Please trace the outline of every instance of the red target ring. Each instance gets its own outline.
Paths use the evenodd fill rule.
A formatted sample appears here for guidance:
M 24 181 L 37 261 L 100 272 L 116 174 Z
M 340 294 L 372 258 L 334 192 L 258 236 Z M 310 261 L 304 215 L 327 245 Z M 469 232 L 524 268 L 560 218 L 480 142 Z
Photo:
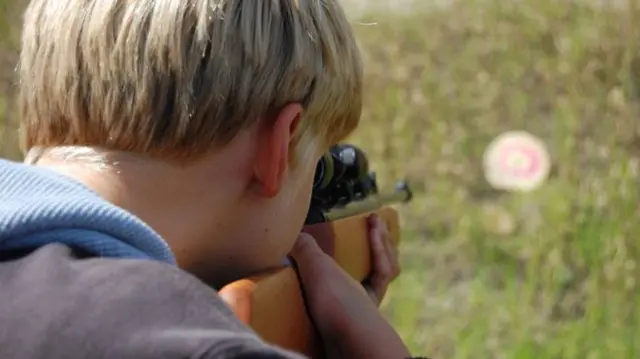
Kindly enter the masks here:
M 540 159 L 539 152 L 530 147 L 513 144 L 503 149 L 502 153 L 500 155 L 500 164 L 503 169 L 510 172 L 514 176 L 522 178 L 527 178 L 535 175 L 539 171 L 540 163 Z M 521 155 L 526 158 L 528 162 L 525 167 L 517 168 L 519 167 L 513 167 L 509 159 L 515 155 Z

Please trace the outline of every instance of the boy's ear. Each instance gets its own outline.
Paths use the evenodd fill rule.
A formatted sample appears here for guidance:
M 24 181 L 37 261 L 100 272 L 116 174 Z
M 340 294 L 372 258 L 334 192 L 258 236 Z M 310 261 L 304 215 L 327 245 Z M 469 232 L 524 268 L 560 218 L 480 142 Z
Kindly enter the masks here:
M 293 103 L 286 106 L 278 113 L 274 116 L 267 119 L 266 123 L 261 131 L 258 139 L 257 154 L 254 172 L 254 175 L 260 186 L 260 193 L 267 197 L 275 197 L 280 191 L 285 180 L 285 176 L 288 170 L 290 155 L 291 143 L 303 110 L 302 106 L 298 103 Z

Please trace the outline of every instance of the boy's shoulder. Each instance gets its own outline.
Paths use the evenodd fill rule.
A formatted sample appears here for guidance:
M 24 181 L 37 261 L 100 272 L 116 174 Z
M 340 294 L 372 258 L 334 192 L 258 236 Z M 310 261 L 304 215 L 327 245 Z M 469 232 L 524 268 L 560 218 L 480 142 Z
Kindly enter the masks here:
M 21 358 L 120 358 L 124 359 L 167 358 L 297 358 L 297 356 L 266 345 L 250 330 L 242 325 L 215 292 L 194 277 L 170 265 L 151 261 L 95 258 L 81 259 L 67 246 L 52 244 L 41 248 L 26 256 L 0 262 L 0 357 L 4 359 Z

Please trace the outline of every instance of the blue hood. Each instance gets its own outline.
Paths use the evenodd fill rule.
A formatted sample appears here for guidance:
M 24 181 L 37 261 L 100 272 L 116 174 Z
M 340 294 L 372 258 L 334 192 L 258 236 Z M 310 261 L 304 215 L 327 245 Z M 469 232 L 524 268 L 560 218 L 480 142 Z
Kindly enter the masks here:
M 71 179 L 46 169 L 8 161 L 0 159 L 0 251 L 7 250 L 33 249 L 52 243 L 61 243 L 101 257 L 152 259 L 175 264 L 174 257 L 165 241 L 148 226 L 135 216 L 108 202 L 86 187 Z

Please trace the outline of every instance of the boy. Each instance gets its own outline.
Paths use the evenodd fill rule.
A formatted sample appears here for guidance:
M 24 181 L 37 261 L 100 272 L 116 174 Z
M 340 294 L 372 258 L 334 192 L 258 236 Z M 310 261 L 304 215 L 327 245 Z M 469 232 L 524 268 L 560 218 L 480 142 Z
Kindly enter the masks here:
M 298 265 L 310 313 L 323 338 L 328 358 L 404 358 L 410 354 L 363 289 L 344 274 L 307 235 L 299 235 L 309 201 L 315 165 L 321 154 L 356 128 L 361 110 L 362 68 L 351 29 L 337 0 L 32 0 L 25 13 L 20 64 L 21 131 L 28 164 L 0 163 L 0 358 L 26 358 L 300 358 L 295 354 L 266 344 L 237 321 L 214 290 L 234 280 L 280 265 L 289 252 Z M 370 281 L 378 300 L 397 271 L 394 254 L 387 249 L 383 225 L 374 220 L 370 235 L 376 258 L 376 271 Z

